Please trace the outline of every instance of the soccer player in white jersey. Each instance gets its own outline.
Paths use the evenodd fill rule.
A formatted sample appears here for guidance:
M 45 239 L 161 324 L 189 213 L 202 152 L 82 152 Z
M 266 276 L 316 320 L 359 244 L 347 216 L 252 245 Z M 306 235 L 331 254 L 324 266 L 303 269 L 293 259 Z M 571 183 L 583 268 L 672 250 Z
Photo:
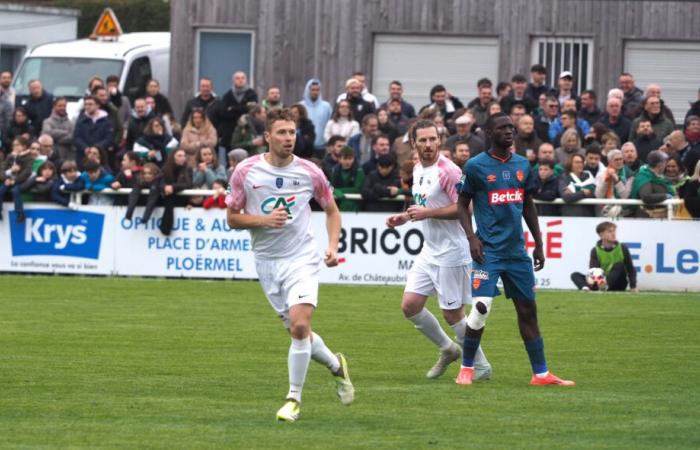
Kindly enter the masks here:
M 346 359 L 342 354 L 331 352 L 320 336 L 311 330 L 311 318 L 317 304 L 318 288 L 318 275 L 321 259 L 311 232 L 310 224 L 311 214 L 309 202 L 313 197 L 325 211 L 328 242 L 323 261 L 329 268 L 338 264 L 337 251 L 341 226 L 341 216 L 334 201 L 330 185 L 323 173 L 316 165 L 293 155 L 297 127 L 288 109 L 279 109 L 268 112 L 264 136 L 269 145 L 269 153 L 250 157 L 239 163 L 231 177 L 231 191 L 226 197 L 228 223 L 231 228 L 250 230 L 258 276 L 265 295 L 291 335 L 291 344 L 288 355 L 289 389 L 285 403 L 277 413 L 277 420 L 293 422 L 299 418 L 302 391 L 310 359 L 327 366 L 335 378 L 338 396 L 342 404 L 348 405 L 354 400 L 354 388 L 349 377 Z
M 457 203 L 458 195 L 456 186 L 461 176 L 460 168 L 440 154 L 438 130 L 431 120 L 422 120 L 417 122 L 409 132 L 410 143 L 419 156 L 419 162 L 414 166 L 412 191 L 414 203 L 403 213 L 391 215 L 385 223 L 390 229 L 412 221 L 422 221 L 424 240 L 422 249 L 408 274 L 401 307 L 406 318 L 440 350 L 439 359 L 426 375 L 433 380 L 444 374 L 450 364 L 461 357 L 461 350 L 466 328 L 464 305 L 471 305 L 471 286 L 470 282 L 471 262 L 469 247 L 462 228 L 457 219 Z M 436 318 L 425 306 L 428 296 L 436 294 L 444 318 L 455 333 L 458 343 L 454 342 L 444 331 Z M 475 379 L 488 379 L 491 375 L 491 367 L 479 346 L 475 363 Z

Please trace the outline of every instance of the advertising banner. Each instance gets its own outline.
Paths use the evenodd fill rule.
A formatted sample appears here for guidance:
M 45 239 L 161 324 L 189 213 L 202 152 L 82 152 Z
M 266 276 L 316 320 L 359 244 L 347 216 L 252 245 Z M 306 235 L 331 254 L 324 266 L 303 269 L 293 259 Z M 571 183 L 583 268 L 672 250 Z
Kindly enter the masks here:
M 126 207 L 111 207 L 115 212 L 115 257 L 114 270 L 117 275 L 134 275 L 178 277 L 229 278 L 257 278 L 249 233 L 244 230 L 231 230 L 226 223 L 225 211 L 220 210 L 190 209 L 176 209 L 174 226 L 170 236 L 164 236 L 158 229 L 158 222 L 163 210 L 158 207 L 149 221 L 144 223 L 139 219 L 143 213 L 143 208 L 136 208 L 133 221 L 124 219 Z
M 4 212 L 4 220 L 0 222 L 0 271 L 208 278 L 257 278 L 249 233 L 244 230 L 233 230 L 227 227 L 224 210 L 176 209 L 174 229 L 170 236 L 163 236 L 156 226 L 163 210 L 157 208 L 152 219 L 143 224 L 139 219 L 143 209 L 137 208 L 133 221 L 124 220 L 125 207 L 84 207 L 77 211 L 47 206 L 27 209 L 27 220 L 22 224 L 15 224 L 14 211 Z M 392 230 L 385 227 L 386 213 L 344 213 L 339 249 L 342 264 L 334 268 L 321 268 L 321 282 L 339 284 L 383 284 L 402 285 L 424 241 L 419 221 Z M 691 221 L 635 220 L 617 220 L 617 238 L 627 245 L 638 274 L 639 289 L 679 291 L 688 290 L 700 291 L 700 223 Z M 546 260 L 544 269 L 535 273 L 538 288 L 572 289 L 571 272 L 587 272 L 591 250 L 598 239 L 594 229 L 603 218 L 541 217 L 540 222 Z M 328 243 L 324 213 L 313 213 L 312 228 L 321 254 Z M 530 233 L 525 231 L 525 241 L 530 255 L 534 246 Z
M 98 274 L 107 275 L 112 273 L 114 259 L 113 254 L 114 244 L 110 236 L 113 236 L 114 210 L 110 208 L 86 206 L 77 211 L 43 204 L 40 208 L 27 208 L 25 223 L 17 224 L 15 211 L 3 212 L 5 219 L 0 222 L 0 234 L 2 241 L 0 248 L 0 270 L 5 271 L 85 274 Z

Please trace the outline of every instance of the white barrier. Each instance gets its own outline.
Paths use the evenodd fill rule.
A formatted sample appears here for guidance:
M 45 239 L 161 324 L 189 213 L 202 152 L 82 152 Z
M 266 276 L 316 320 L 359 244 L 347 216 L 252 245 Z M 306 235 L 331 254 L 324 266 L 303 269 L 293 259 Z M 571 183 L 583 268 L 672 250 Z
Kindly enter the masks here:
M 149 223 L 124 220 L 125 207 L 83 207 L 78 212 L 48 205 L 38 206 L 32 205 L 27 207 L 27 221 L 23 224 L 15 224 L 14 211 L 4 212 L 5 218 L 0 224 L 0 271 L 179 277 L 234 278 L 256 278 L 248 231 L 229 230 L 222 210 L 176 209 L 173 234 L 165 238 L 156 227 L 162 211 L 158 207 Z M 346 261 L 336 268 L 322 268 L 321 282 L 351 284 L 402 284 L 415 256 L 420 250 L 423 238 L 419 223 L 408 224 L 395 230 L 384 227 L 385 213 L 343 213 L 343 228 L 339 252 Z M 619 238 L 628 245 L 639 271 L 638 284 L 641 289 L 700 291 L 700 240 L 697 239 L 700 223 L 689 221 L 634 220 L 617 220 Z M 536 274 L 538 288 L 573 288 L 570 272 L 586 270 L 591 249 L 597 239 L 594 229 L 602 218 L 542 217 L 540 221 L 547 260 L 544 269 Z M 312 222 L 321 252 L 325 246 L 326 238 L 324 213 L 313 213 Z M 134 217 L 139 217 L 144 209 L 138 207 Z M 528 246 L 533 243 L 526 232 Z

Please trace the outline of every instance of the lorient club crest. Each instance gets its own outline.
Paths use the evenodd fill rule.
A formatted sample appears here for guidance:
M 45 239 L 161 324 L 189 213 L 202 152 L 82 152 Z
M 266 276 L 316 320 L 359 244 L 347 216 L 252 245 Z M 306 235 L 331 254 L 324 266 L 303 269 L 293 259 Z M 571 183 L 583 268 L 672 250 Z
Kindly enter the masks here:
M 524 174 L 522 170 L 518 170 L 516 173 L 516 177 L 519 182 L 522 182 L 524 179 Z
M 281 177 L 277 177 L 276 180 L 276 187 L 279 188 L 277 189 L 282 188 L 283 184 L 283 178 Z

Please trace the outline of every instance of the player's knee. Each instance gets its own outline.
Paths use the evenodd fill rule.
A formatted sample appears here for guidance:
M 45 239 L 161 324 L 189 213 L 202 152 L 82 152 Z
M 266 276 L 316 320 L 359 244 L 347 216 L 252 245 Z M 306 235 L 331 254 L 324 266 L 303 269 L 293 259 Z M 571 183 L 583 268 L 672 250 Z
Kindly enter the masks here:
M 412 299 L 404 297 L 401 304 L 401 309 L 406 319 L 414 316 L 419 313 L 420 313 L 424 306 L 424 302 L 415 301 Z
M 470 312 L 467 318 L 467 325 L 473 330 L 479 330 L 483 328 L 490 313 L 492 303 L 493 299 L 488 297 L 479 297 L 474 299 L 474 302 Z
M 310 326 L 308 322 L 304 321 L 298 321 L 291 324 L 289 328 L 290 333 L 293 338 L 298 339 L 303 339 L 310 335 Z

